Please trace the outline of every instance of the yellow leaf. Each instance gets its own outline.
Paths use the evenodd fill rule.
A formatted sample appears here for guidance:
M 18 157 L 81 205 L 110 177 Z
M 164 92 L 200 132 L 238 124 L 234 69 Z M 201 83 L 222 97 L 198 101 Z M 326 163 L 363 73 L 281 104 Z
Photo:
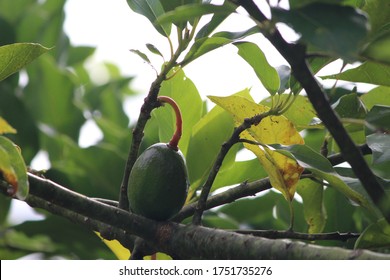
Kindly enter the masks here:
M 1 117 L 0 118 L 0 134 L 11 133 L 16 133 L 16 131 L 12 126 L 8 124 L 8 122 Z
M 116 256 L 118 259 L 119 260 L 128 260 L 130 257 L 130 251 L 126 248 L 123 246 L 122 246 L 120 242 L 116 240 L 107 240 L 102 237 L 99 232 L 95 232 Z
M 251 144 L 244 143 L 244 147 L 253 152 L 257 157 L 270 178 L 270 182 L 273 187 L 281 192 L 288 201 L 291 201 L 293 198 L 296 190 L 296 186 L 304 169 L 294 160 L 284 155 L 270 149 L 265 146 L 259 146 Z M 244 139 L 252 140 L 253 139 L 248 132 L 245 131 L 241 134 Z
M 296 185 L 299 179 L 303 169 L 295 160 L 277 152 L 272 150 L 265 145 L 270 144 L 280 144 L 285 145 L 300 144 L 304 143 L 303 139 L 290 121 L 283 116 L 267 116 L 258 124 L 241 133 L 240 138 L 257 142 L 262 145 L 258 145 L 244 143 L 244 146 L 255 154 L 269 176 L 271 185 L 276 189 L 280 191 L 289 202 L 293 199 L 296 189 Z M 221 97 L 209 96 L 210 100 L 222 107 L 233 115 L 234 120 L 238 126 L 246 119 L 270 111 L 269 107 L 257 103 L 245 97 L 235 95 L 227 97 Z
M 263 144 L 280 144 L 285 145 L 300 144 L 304 143 L 303 139 L 295 128 L 292 122 L 283 116 L 268 116 L 261 121 L 259 125 L 253 126 L 249 129 L 250 134 L 254 137 L 255 140 Z M 232 95 L 234 96 L 223 97 L 209 96 L 209 99 L 232 114 L 235 121 L 238 125 L 242 124 L 245 119 L 264 113 L 271 109 L 268 107 L 254 102 L 254 101 L 242 96 Z
M 107 240 L 102 237 L 99 232 L 95 232 L 102 240 L 107 246 L 115 255 L 118 259 L 119 260 L 129 260 L 131 253 L 128 249 L 123 246 L 122 245 L 119 241 L 115 240 Z M 144 260 L 149 260 L 153 259 L 160 260 L 173 260 L 170 256 L 160 252 L 159 252 L 152 256 L 146 256 L 145 255 Z

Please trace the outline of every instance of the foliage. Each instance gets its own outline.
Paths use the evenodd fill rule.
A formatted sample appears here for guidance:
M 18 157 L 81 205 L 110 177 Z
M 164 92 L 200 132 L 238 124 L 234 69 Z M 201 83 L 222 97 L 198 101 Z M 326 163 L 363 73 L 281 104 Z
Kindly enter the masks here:
M 184 124 L 182 139 L 179 146 L 186 159 L 191 184 L 186 204 L 197 203 L 203 211 L 192 213 L 179 221 L 184 224 L 192 223 L 198 227 L 197 216 L 205 226 L 259 234 L 265 231 L 293 230 L 306 236 L 333 232 L 361 234 L 357 240 L 355 235 L 346 242 L 340 238 L 325 241 L 313 238 L 314 245 L 364 248 L 386 252 L 390 247 L 389 222 L 390 210 L 378 202 L 361 179 L 353 164 L 344 164 L 346 150 L 325 119 L 318 113 L 318 109 L 296 70 L 298 65 L 292 58 L 289 65 L 271 66 L 262 47 L 251 41 L 251 36 L 266 36 L 274 45 L 279 23 L 288 24 L 301 38 L 289 45 L 303 51 L 312 73 L 302 75 L 315 75 L 347 134 L 360 148 L 369 171 L 385 194 L 390 195 L 389 112 L 389 19 L 384 0 L 356 1 L 290 1 L 290 10 L 271 6 L 272 19 L 254 20 L 253 26 L 241 32 L 221 31 L 216 28 L 236 10 L 236 4 L 249 8 L 253 1 L 225 1 L 220 5 L 198 0 L 174 1 L 126 1 L 133 11 L 145 16 L 171 47 L 169 55 L 160 51 L 159 46 L 147 45 L 148 53 L 138 50 L 131 50 L 148 63 L 150 54 L 165 57 L 164 65 L 154 65 L 160 72 L 151 88 L 136 124 L 131 123 L 124 110 L 124 100 L 134 93 L 129 86 L 132 77 L 121 77 L 114 66 L 106 66 L 111 79 L 103 85 L 94 84 L 85 67 L 85 61 L 95 52 L 93 47 L 73 47 L 62 30 L 64 17 L 63 8 L 65 1 L 44 1 L 20 0 L 17 5 L 10 0 L 0 2 L 0 27 L 4 35 L 0 41 L 0 123 L 0 181 L 8 183 L 7 190 L 11 196 L 18 186 L 17 198 L 29 198 L 25 164 L 29 165 L 38 152 L 47 152 L 51 166 L 42 176 L 86 196 L 102 198 L 117 206 L 126 209 L 119 186 L 127 185 L 124 170 L 130 169 L 138 154 L 152 144 L 169 140 L 175 128 L 175 117 L 170 110 L 156 110 L 158 94 L 172 97 L 181 106 Z M 86 259 L 128 257 L 123 245 L 135 251 L 134 242 L 127 244 L 110 241 L 108 232 L 97 234 L 48 211 L 40 210 L 45 219 L 15 225 L 9 224 L 8 216 L 13 199 L 0 195 L 0 259 L 15 259 L 36 252 L 43 253 L 42 258 L 59 257 Z M 237 48 L 237 53 L 253 70 L 269 96 L 257 104 L 251 97 L 260 94 L 247 89 L 236 93 L 227 92 L 225 97 L 207 96 L 216 106 L 209 109 L 192 81 L 185 73 L 185 66 L 212 50 L 218 56 L 218 49 L 229 44 Z M 254 197 L 242 191 L 241 200 L 224 202 L 212 209 L 205 209 L 202 202 L 239 187 L 260 181 L 265 179 L 273 189 L 264 189 Z M 102 139 L 87 148 L 79 145 L 80 130 L 87 121 L 96 123 L 103 135 Z M 339 58 L 348 69 L 327 76 L 315 74 Z M 238 160 L 238 154 L 246 149 L 254 153 L 255 159 Z M 357 90 L 354 83 L 369 83 L 371 90 Z M 335 81 L 330 89 L 324 84 L 327 80 Z M 278 50 L 288 58 L 293 54 Z M 201 19 L 208 21 L 201 27 Z M 257 7 L 252 7 L 253 18 Z M 177 29 L 177 38 L 171 34 Z M 158 258 L 168 257 L 159 253 Z M 29 79 L 23 83 L 23 75 Z

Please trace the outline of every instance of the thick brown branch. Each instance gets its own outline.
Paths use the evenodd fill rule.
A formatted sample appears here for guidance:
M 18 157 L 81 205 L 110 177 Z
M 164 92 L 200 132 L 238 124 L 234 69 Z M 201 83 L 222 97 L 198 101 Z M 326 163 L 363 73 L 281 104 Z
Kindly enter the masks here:
M 210 192 L 213 183 L 217 175 L 225 157 L 230 149 L 233 145 L 239 142 L 240 138 L 240 134 L 245 130 L 249 128 L 253 125 L 259 124 L 264 117 L 268 116 L 270 112 L 266 112 L 266 113 L 254 116 L 251 118 L 245 119 L 243 123 L 239 126 L 235 128 L 229 140 L 224 143 L 223 144 L 206 181 L 202 188 L 202 190 L 198 201 L 196 207 L 192 222 L 195 225 L 200 225 L 203 212 L 206 208 L 206 202 Z
M 89 198 L 69 190 L 51 181 L 29 174 L 30 188 L 30 195 L 36 197 L 34 203 L 36 207 L 40 207 L 64 216 L 72 220 L 98 229 L 107 226 L 119 232 L 118 237 L 125 233 L 136 235 L 146 240 L 148 244 L 157 250 L 182 259 L 200 258 L 209 259 L 390 259 L 390 255 L 374 253 L 366 250 L 349 250 L 338 248 L 315 246 L 299 242 L 293 242 L 278 240 L 273 240 L 196 226 L 186 226 L 170 222 L 155 222 Z M 7 188 L 6 184 L 0 183 L 0 189 L 4 192 Z M 67 210 L 62 212 L 61 208 Z
M 317 82 L 310 69 L 306 61 L 306 52 L 305 47 L 299 44 L 290 44 L 285 41 L 277 29 L 269 29 L 263 29 L 263 35 L 267 38 L 289 63 L 295 77 L 305 90 L 308 97 L 319 117 L 332 135 L 339 147 L 345 160 L 349 163 L 352 169 L 373 201 L 380 210 L 388 222 L 390 222 L 390 199 L 380 184 L 364 159 L 362 154 L 348 134 L 336 113 L 331 107 L 326 95 Z M 260 24 L 264 23 L 268 20 L 252 0 L 241 0 L 239 1 L 231 1 L 242 6 L 250 15 L 254 20 Z

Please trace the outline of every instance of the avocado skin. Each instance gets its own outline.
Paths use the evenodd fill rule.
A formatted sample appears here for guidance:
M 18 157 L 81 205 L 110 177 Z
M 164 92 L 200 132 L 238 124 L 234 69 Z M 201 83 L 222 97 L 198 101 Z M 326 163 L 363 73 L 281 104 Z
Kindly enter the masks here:
M 128 194 L 130 209 L 133 213 L 155 220 L 160 221 L 167 220 L 179 212 L 185 202 L 189 186 L 188 175 L 184 157 L 180 151 L 176 151 L 164 143 L 157 143 L 146 149 L 137 159 L 131 171 L 129 179 Z

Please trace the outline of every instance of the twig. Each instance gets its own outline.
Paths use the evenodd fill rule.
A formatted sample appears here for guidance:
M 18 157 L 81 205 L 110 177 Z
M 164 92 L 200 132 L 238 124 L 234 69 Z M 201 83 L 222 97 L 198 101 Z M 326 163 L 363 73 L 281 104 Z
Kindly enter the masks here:
M 220 151 L 205 183 L 202 188 L 202 189 L 196 208 L 192 221 L 193 225 L 200 225 L 202 216 L 204 211 L 206 207 L 206 202 L 211 189 L 213 183 L 217 175 L 225 157 L 228 152 L 232 146 L 240 141 L 240 134 L 245 130 L 249 128 L 253 125 L 256 125 L 260 123 L 262 119 L 270 114 L 270 112 L 267 112 L 245 119 L 243 123 L 239 126 L 235 128 L 229 140 L 222 144 Z
M 268 178 L 264 178 L 248 183 L 249 182 L 244 182 L 237 186 L 218 194 L 211 196 L 207 199 L 206 204 L 203 210 L 206 210 L 222 205 L 232 202 L 240 198 L 251 196 L 253 196 L 262 191 L 270 189 L 272 187 Z M 181 211 L 172 218 L 172 221 L 178 222 L 194 214 L 196 210 L 197 206 L 197 202 L 186 205 L 183 207 Z
M 287 43 L 277 29 L 263 28 L 262 33 L 267 38 L 289 63 L 296 79 L 301 84 L 318 115 L 333 137 L 340 148 L 344 158 L 350 165 L 352 169 L 373 201 L 382 213 L 388 222 L 390 222 L 390 199 L 380 184 L 364 159 L 360 151 L 348 134 L 340 120 L 329 103 L 326 95 L 317 82 L 306 62 L 306 50 L 303 45 Z M 269 22 L 268 20 L 252 0 L 242 0 L 238 1 L 230 0 L 232 2 L 242 6 L 256 22 L 261 23 Z
M 327 157 L 330 162 L 333 166 L 340 164 L 346 161 L 342 153 L 336 153 L 338 154 L 334 154 Z M 356 146 L 364 156 L 365 155 L 372 154 L 372 151 L 367 144 L 363 144 L 363 145 Z

